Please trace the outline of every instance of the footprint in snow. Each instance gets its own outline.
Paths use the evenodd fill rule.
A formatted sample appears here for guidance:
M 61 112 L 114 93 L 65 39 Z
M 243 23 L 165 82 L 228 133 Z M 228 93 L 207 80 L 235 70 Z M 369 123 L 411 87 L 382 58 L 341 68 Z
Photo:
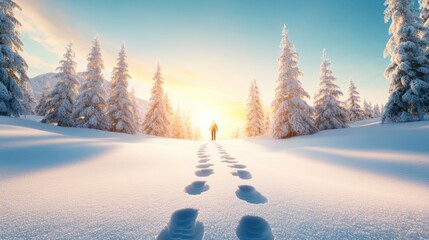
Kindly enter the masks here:
M 238 163 L 238 161 L 228 160 L 224 160 L 221 162 L 229 163 L 230 164 L 234 164 Z
M 239 169 L 243 169 L 246 168 L 246 165 L 240 164 L 234 164 L 230 165 L 227 167 Z
M 251 173 L 247 171 L 243 170 L 237 170 L 236 172 L 232 172 L 233 177 L 234 176 L 237 176 L 242 179 L 245 180 L 251 179 L 252 177 Z
M 211 157 L 209 155 L 199 154 L 198 153 L 198 157 L 201 159 Z
M 198 214 L 198 210 L 189 208 L 175 211 L 172 215 L 170 221 L 166 227 L 160 232 L 156 239 L 159 240 L 199 240 L 203 239 L 204 233 L 204 225 L 200 222 L 196 220 Z
M 195 172 L 195 174 L 196 176 L 201 177 L 207 177 L 215 173 L 214 172 L 212 169 L 202 169 Z
M 206 163 L 211 160 L 209 159 L 202 159 L 197 162 L 202 163 Z
M 222 156 L 221 158 L 229 160 L 235 160 L 236 158 L 228 156 L 227 154 L 226 156 Z
M 256 190 L 253 186 L 247 185 L 241 185 L 237 188 L 239 188 L 236 192 L 236 196 L 240 199 L 245 201 L 249 203 L 256 204 L 262 204 L 267 202 L 267 198 L 257 191 Z
M 212 164 L 200 164 L 196 166 L 197 168 L 204 169 L 208 168 L 214 165 Z
M 209 185 L 206 184 L 206 181 L 196 181 L 194 182 L 185 188 L 185 192 L 191 195 L 199 195 L 204 192 L 208 190 L 209 190 Z
M 247 215 L 247 216 L 242 217 L 236 230 L 236 234 L 239 239 L 242 240 L 273 240 L 274 238 L 269 223 L 264 219 L 260 217 Z

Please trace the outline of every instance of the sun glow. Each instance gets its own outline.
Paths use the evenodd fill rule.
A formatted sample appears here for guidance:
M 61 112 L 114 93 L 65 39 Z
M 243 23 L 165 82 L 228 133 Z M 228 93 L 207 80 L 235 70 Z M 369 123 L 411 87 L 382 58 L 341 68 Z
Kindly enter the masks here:
M 220 117 L 220 114 L 215 111 L 209 110 L 202 112 L 199 117 L 197 125 L 198 123 L 200 127 L 206 126 L 210 126 L 211 123 Z
M 214 120 L 217 124 L 219 129 L 218 135 L 218 139 L 225 139 L 230 138 L 233 131 L 237 128 L 242 126 L 244 121 L 241 117 L 240 110 L 236 110 L 231 108 L 231 104 L 214 104 L 216 103 L 208 104 L 204 104 L 200 102 L 194 102 L 189 110 L 190 110 L 191 115 L 194 126 L 200 129 L 202 136 L 202 140 L 206 140 L 210 138 L 210 134 L 209 127 Z

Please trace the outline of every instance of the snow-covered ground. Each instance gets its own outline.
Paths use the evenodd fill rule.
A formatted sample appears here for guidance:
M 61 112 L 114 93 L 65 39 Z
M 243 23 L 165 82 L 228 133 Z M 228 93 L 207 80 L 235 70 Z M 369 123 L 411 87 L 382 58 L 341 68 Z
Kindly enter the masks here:
M 156 239 L 197 239 L 203 235 L 205 239 L 269 239 L 271 235 L 276 239 L 429 239 L 429 121 L 390 125 L 380 125 L 376 120 L 359 122 L 349 129 L 329 130 L 313 135 L 278 141 L 267 138 L 198 142 L 110 133 L 95 130 L 64 128 L 42 124 L 31 120 L 0 117 L 0 239 Z M 188 238 L 178 236 L 187 234 Z

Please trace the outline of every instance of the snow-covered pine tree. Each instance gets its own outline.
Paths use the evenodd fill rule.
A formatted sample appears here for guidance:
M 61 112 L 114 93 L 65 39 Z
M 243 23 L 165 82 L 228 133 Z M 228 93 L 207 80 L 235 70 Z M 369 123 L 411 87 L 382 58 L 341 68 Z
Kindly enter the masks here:
M 138 105 L 137 101 L 135 97 L 135 91 L 133 87 L 130 94 L 130 96 L 132 104 L 132 108 L 133 114 L 135 118 L 134 120 L 136 128 L 136 132 L 138 133 L 142 133 L 143 132 L 142 121 L 142 117 L 141 119 L 142 114 Z
M 169 98 L 168 93 L 165 93 L 164 99 L 165 107 L 167 114 L 167 118 L 170 119 L 170 124 L 169 128 L 170 130 L 170 134 L 172 134 L 171 130 L 173 119 L 172 121 L 173 117 L 173 111 L 170 99 Z M 172 137 L 171 135 L 170 137 Z
M 422 39 L 427 41 L 429 38 L 429 0 L 419 0 L 420 10 L 421 25 L 423 28 L 423 30 L 420 36 Z M 429 46 L 424 46 L 423 49 L 425 52 L 426 58 L 428 58 L 429 60 Z M 429 103 L 424 104 L 424 112 L 429 115 Z M 381 114 L 385 113 L 382 111 L 385 109 L 381 109 Z M 426 82 L 429 83 L 429 79 L 426 79 Z M 381 107 L 385 107 L 382 104 Z
M 168 114 L 166 108 L 164 92 L 162 85 L 163 85 L 163 77 L 162 77 L 160 65 L 158 64 L 156 73 L 155 73 L 153 78 L 154 84 L 151 90 L 151 97 L 149 103 L 149 107 L 148 111 L 145 116 L 143 123 L 143 129 L 146 134 L 150 135 L 159 136 L 163 136 L 165 137 L 170 136 L 170 119 L 168 119 Z
M 284 26 L 282 32 L 281 47 L 280 55 L 278 59 L 279 66 L 278 73 L 277 86 L 275 92 L 275 98 L 272 104 L 274 117 L 271 129 L 273 137 L 277 139 L 286 138 L 301 135 L 306 135 L 315 133 L 318 129 L 314 126 L 314 122 L 312 117 L 313 109 L 305 102 L 304 98 L 309 98 L 308 93 L 303 89 L 299 79 L 302 75 L 298 67 L 298 62 L 299 56 L 295 49 L 294 45 L 289 41 L 286 26 Z
M 364 112 L 363 117 L 363 119 L 368 119 L 370 118 L 368 113 L 367 111 L 369 107 L 369 105 L 367 101 L 365 100 L 367 99 L 364 99 L 362 109 L 363 107 L 363 114 Z
M 386 0 L 385 3 L 387 7 L 385 11 L 385 22 L 391 21 L 389 32 L 392 36 L 387 42 L 384 54 L 386 56 L 391 55 L 391 61 L 385 72 L 386 77 L 391 80 L 389 92 L 390 92 L 389 99 L 385 107 L 385 111 L 382 117 L 382 123 L 402 122 L 416 120 L 423 120 L 424 109 L 429 101 L 429 61 L 425 54 L 425 50 L 429 45 L 427 38 L 421 38 L 425 31 L 421 19 L 418 14 L 418 10 L 413 7 L 414 0 Z
M 265 129 L 264 120 L 265 122 L 263 107 L 261 102 L 259 89 L 257 85 L 256 80 L 253 80 L 250 87 L 248 100 L 247 105 L 246 121 L 245 132 L 246 136 L 251 137 L 259 136 L 265 134 Z
M 71 127 L 75 124 L 74 123 L 72 116 L 73 109 L 79 83 L 77 80 L 76 71 L 76 63 L 74 59 L 75 55 L 72 49 L 72 45 L 71 43 L 66 46 L 66 52 L 63 56 L 63 58 L 60 62 L 60 66 L 56 69 L 59 71 L 58 76 L 59 80 L 48 96 L 45 103 L 41 108 L 41 109 L 47 113 L 41 122 L 46 123 L 57 123 L 58 126 Z
M 48 108 L 47 110 L 48 105 L 46 103 L 48 99 L 49 95 L 51 91 L 51 87 L 49 82 L 47 80 L 44 84 L 44 85 L 41 98 L 40 98 L 38 103 L 36 107 L 35 108 L 35 114 L 39 116 L 45 116 L 47 113 Z
M 184 133 L 182 121 L 182 114 L 180 110 L 180 107 L 177 107 L 176 111 L 173 112 L 171 127 L 171 137 L 179 139 L 183 139 L 184 137 Z
M 201 132 L 199 128 L 195 127 L 194 126 L 193 135 L 193 139 L 194 141 L 198 141 L 201 140 Z
M 122 44 L 121 49 L 118 55 L 117 62 L 117 66 L 113 69 L 109 95 L 107 102 L 107 117 L 109 125 L 109 130 L 115 132 L 119 132 L 131 134 L 135 134 L 137 131 L 136 127 L 133 103 L 130 95 L 128 91 L 128 80 L 130 76 L 128 72 L 128 68 L 127 57 L 124 44 Z
M 347 107 L 349 116 L 348 115 L 348 120 L 353 122 L 356 121 L 362 120 L 364 114 L 359 103 L 360 103 L 360 97 L 356 87 L 352 79 L 350 79 L 349 88 L 349 96 L 346 102 Z
M 73 113 L 73 118 L 75 122 L 75 127 L 96 129 L 103 130 L 108 130 L 109 128 L 105 113 L 106 103 L 104 96 L 105 92 L 102 85 L 103 83 L 103 76 L 102 71 L 104 67 L 99 40 L 97 36 L 93 41 L 91 50 L 87 58 L 88 63 L 84 81 L 80 88 L 79 95 L 78 95 Z
M 21 89 L 19 88 L 27 85 L 25 84 L 29 81 L 26 71 L 28 67 L 25 61 L 20 54 L 23 48 L 23 45 L 20 39 L 18 28 L 21 26 L 20 22 L 16 19 L 14 11 L 22 9 L 12 0 L 2 0 L 0 3 L 0 18 L 1 22 L 0 27 L 0 115 L 11 116 L 18 117 L 20 113 L 26 111 L 21 104 L 25 95 L 25 89 Z
M 242 132 L 241 128 L 238 127 L 232 132 L 231 137 L 233 139 L 238 139 L 243 137 L 243 130 Z
M 423 28 L 421 34 L 420 32 L 420 37 L 423 39 L 429 39 L 429 0 L 419 0 L 420 14 L 420 18 L 421 22 L 420 23 Z M 429 48 L 425 48 L 424 50 L 426 54 L 426 55 L 429 59 Z
M 327 58 L 325 48 L 322 54 L 322 62 L 320 68 L 320 84 L 318 92 L 315 97 L 315 124 L 320 130 L 331 129 L 344 128 L 348 127 L 348 114 L 342 103 L 339 99 L 343 94 L 337 85 L 334 83 L 336 79 L 333 75 L 331 68 L 331 61 Z
M 381 116 L 381 112 L 379 104 L 375 104 L 373 110 L 374 117 L 377 118 Z
M 369 106 L 368 113 L 372 119 L 373 117 L 374 119 L 374 108 L 372 104 L 372 102 L 368 102 Z
M 189 134 L 188 130 L 189 124 L 187 121 L 188 120 L 186 114 L 186 112 L 183 112 L 181 118 L 182 127 L 183 131 L 183 139 L 189 139 L 188 132 Z
M 366 119 L 370 119 L 374 118 L 373 108 L 371 103 L 366 101 L 365 99 L 363 104 L 364 118 Z
M 193 138 L 193 131 L 191 117 L 190 112 L 184 112 L 182 118 L 182 122 L 184 134 L 183 133 L 184 139 L 192 140 Z
M 271 122 L 272 124 L 271 115 L 271 111 L 268 109 L 267 108 L 264 114 L 264 130 L 265 132 L 263 133 L 270 133 L 271 131 Z
M 33 115 L 34 113 L 34 106 L 36 103 L 35 99 L 34 98 L 33 92 L 28 86 L 28 81 L 30 80 L 28 80 L 21 82 L 20 87 L 23 96 L 21 100 L 20 100 L 22 108 L 21 110 L 21 114 L 28 115 Z

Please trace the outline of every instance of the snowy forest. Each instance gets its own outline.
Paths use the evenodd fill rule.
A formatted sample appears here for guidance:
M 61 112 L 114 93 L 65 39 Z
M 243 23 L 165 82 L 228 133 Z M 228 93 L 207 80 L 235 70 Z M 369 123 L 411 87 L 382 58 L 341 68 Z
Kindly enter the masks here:
M 412 0 L 406 1 L 386 1 L 385 21 L 392 21 L 389 31 L 391 37 L 386 45 L 385 56 L 391 56 L 391 63 L 386 70 L 385 76 L 391 80 L 389 91 L 391 95 L 385 104 L 373 104 L 366 100 L 362 101 L 357 87 L 351 78 L 346 100 L 341 102 L 342 91 L 336 84 L 331 62 L 327 56 L 326 50 L 323 50 L 320 68 L 320 83 L 318 92 L 314 96 L 314 102 L 312 106 L 305 101 L 311 96 L 303 89 L 299 79 L 302 75 L 298 67 L 299 56 L 294 45 L 289 39 L 286 26 L 283 27 L 280 48 L 277 84 L 270 107 L 263 107 L 256 80 L 252 81 L 247 102 L 246 123 L 232 134 L 233 138 L 258 136 L 268 134 L 277 139 L 310 134 L 327 129 L 346 128 L 350 122 L 373 118 L 382 117 L 382 123 L 390 123 L 423 120 L 423 115 L 429 112 L 429 49 L 427 40 L 429 31 L 429 2 L 420 0 L 420 9 L 413 8 Z M 2 18 L 5 23 L 1 27 L 3 41 L 1 45 L 2 51 L 0 91 L 0 115 L 13 116 L 37 114 L 44 117 L 41 122 L 66 127 L 90 128 L 132 134 L 142 133 L 150 135 L 197 140 L 201 138 L 200 130 L 192 125 L 190 112 L 180 112 L 180 106 L 173 110 L 171 101 L 163 89 L 163 77 L 159 63 L 153 78 L 153 84 L 147 112 L 143 114 L 139 112 L 133 90 L 127 86 L 130 78 L 125 47 L 123 44 L 117 58 L 117 65 L 112 71 L 111 86 L 107 94 L 102 87 L 103 67 L 102 47 L 97 37 L 93 40 L 91 49 L 87 57 L 87 69 L 84 75 L 84 83 L 80 85 L 76 78 L 76 67 L 75 56 L 71 43 L 67 45 L 64 55 L 57 68 L 59 81 L 55 86 L 45 86 L 42 97 L 36 101 L 28 85 L 29 79 L 26 72 L 28 67 L 25 60 L 20 54 L 23 47 L 19 34 L 20 23 L 15 17 L 15 11 L 21 8 L 13 1 L 2 1 Z
M 1 30 L 3 38 L 1 45 L 2 53 L 2 76 L 0 84 L 0 115 L 18 117 L 22 115 L 35 115 L 43 116 L 42 123 L 53 124 L 63 127 L 70 127 L 87 128 L 132 134 L 142 133 L 150 135 L 185 139 L 200 140 L 199 130 L 193 128 L 189 113 L 181 113 L 179 107 L 174 111 L 167 93 L 163 89 L 163 78 L 159 63 L 153 78 L 154 83 L 152 88 L 148 112 L 143 117 L 138 108 L 133 89 L 129 89 L 128 82 L 130 78 L 128 67 L 126 50 L 123 43 L 117 58 L 117 65 L 112 71 L 112 78 L 110 82 L 110 88 L 107 94 L 103 88 L 103 76 L 102 72 L 104 68 L 101 45 L 97 36 L 93 41 L 91 49 L 87 57 L 87 69 L 84 73 L 84 83 L 80 85 L 77 79 L 75 56 L 71 42 L 67 45 L 63 58 L 59 63 L 57 76 L 59 80 L 54 86 L 44 85 L 42 97 L 36 101 L 31 90 L 28 86 L 29 79 L 26 73 L 28 66 L 20 54 L 23 46 L 19 38 L 19 21 L 15 18 L 14 11 L 21 8 L 13 1 L 2 1 L 1 16 L 4 22 Z

